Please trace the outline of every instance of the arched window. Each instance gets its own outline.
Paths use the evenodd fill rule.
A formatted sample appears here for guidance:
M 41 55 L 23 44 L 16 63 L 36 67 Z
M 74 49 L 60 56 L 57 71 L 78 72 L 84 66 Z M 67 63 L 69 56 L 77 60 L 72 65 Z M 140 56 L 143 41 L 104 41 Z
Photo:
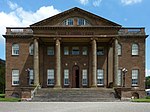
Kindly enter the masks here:
M 139 53 L 139 48 L 138 44 L 134 44 L 136 43 L 132 44 L 132 55 L 138 55 Z
M 121 44 L 118 43 L 118 47 L 117 45 L 118 51 L 118 55 L 121 55 L 122 53 L 122 48 Z
M 33 55 L 33 45 L 32 43 L 29 47 L 29 54 L 32 55 Z
M 17 44 L 13 44 L 12 47 L 12 55 L 19 55 L 19 45 Z

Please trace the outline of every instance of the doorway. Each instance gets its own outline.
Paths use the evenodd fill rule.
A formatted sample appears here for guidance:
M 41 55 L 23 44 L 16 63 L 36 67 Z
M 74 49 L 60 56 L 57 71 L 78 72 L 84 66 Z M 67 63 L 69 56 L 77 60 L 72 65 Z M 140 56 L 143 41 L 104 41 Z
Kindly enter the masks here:
M 79 88 L 80 86 L 80 80 L 79 67 L 78 66 L 74 66 L 73 69 L 73 74 L 72 87 L 75 88 Z

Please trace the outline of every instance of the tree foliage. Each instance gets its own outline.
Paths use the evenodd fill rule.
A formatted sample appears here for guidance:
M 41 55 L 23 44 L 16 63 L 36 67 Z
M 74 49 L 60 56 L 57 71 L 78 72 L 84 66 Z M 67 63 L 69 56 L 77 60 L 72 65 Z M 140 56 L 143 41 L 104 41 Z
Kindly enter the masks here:
M 1 61 L 0 59 L 0 93 L 4 93 L 5 89 L 5 65 L 4 61 Z
M 147 89 L 150 88 L 150 76 L 148 76 L 147 75 L 145 84 Z

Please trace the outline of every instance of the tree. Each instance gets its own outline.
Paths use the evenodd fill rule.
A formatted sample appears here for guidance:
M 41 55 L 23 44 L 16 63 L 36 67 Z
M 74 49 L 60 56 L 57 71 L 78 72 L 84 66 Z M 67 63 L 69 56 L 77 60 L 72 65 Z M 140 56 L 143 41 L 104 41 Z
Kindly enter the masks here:
M 2 60 L 0 60 L 0 93 L 4 93 L 5 91 L 5 62 Z

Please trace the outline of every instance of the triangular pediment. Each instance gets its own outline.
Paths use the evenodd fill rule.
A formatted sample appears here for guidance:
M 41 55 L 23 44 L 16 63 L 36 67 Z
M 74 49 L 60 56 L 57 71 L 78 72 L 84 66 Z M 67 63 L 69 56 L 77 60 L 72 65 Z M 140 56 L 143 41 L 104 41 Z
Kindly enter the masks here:
M 68 10 L 53 16 L 38 22 L 31 25 L 31 27 L 38 26 L 62 26 L 63 21 L 64 21 L 69 18 L 83 18 L 89 22 L 89 25 L 94 26 L 122 26 L 116 23 L 111 21 L 99 16 L 84 10 L 76 7 L 73 8 Z

